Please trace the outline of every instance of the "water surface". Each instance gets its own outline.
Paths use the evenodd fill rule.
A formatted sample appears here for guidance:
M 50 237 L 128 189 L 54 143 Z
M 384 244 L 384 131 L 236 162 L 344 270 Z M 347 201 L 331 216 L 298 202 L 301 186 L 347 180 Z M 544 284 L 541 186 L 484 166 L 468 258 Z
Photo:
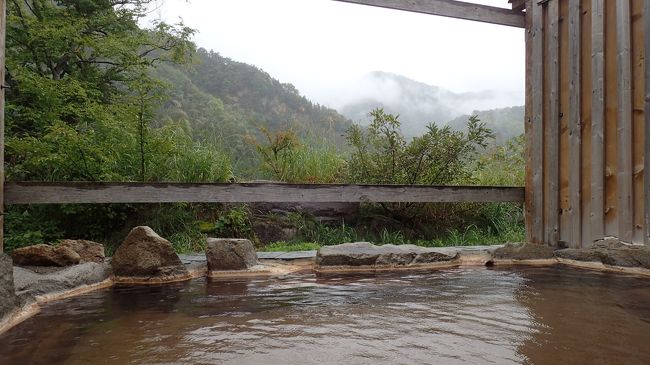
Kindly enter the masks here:
M 183 283 L 148 287 L 115 287 L 45 305 L 41 313 L 0 336 L 0 364 L 394 364 L 650 364 L 650 279 L 550 267 L 501 270 L 484 268 L 450 269 L 441 271 L 353 275 L 292 275 L 279 278 L 213 281 L 202 278 Z

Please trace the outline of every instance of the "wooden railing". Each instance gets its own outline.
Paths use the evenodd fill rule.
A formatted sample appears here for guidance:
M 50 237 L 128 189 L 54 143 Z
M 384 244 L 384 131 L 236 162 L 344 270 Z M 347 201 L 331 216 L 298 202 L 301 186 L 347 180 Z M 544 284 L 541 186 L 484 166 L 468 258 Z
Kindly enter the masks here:
M 9 182 L 5 184 L 4 194 L 5 204 L 54 204 L 77 203 L 141 203 L 210 202 L 232 203 L 243 202 L 524 202 L 524 188 L 520 187 L 450 186 L 392 185 L 299 184 L 259 183 L 204 184 L 184 183 L 108 183 L 86 182 L 58 182 L 54 183 L 34 182 Z

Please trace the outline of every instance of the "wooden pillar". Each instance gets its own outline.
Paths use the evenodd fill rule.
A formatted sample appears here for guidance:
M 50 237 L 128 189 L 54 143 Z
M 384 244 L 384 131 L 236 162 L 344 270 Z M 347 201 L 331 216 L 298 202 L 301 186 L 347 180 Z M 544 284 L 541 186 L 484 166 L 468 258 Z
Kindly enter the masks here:
M 650 0 L 645 0 L 643 6 L 643 17 L 645 20 L 644 50 L 645 54 L 645 103 L 644 111 L 645 115 L 645 141 L 644 139 L 645 149 L 643 159 L 643 175 L 644 213 L 644 220 L 645 232 L 643 240 L 646 245 L 650 245 L 650 57 L 648 52 L 650 52 Z
M 5 178 L 4 173 L 4 121 L 5 77 L 5 47 L 6 25 L 6 0 L 0 0 L 0 85 L 2 86 L 0 89 L 0 253 L 2 253 L 4 249 L 4 182 Z
M 569 246 L 574 247 L 582 247 L 581 231 L 582 227 L 581 194 L 582 147 L 581 96 L 581 53 L 580 0 L 569 0 L 569 36 L 568 43 L 569 93 L 568 123 L 569 135 L 569 199 L 570 239 Z
M 544 132 L 543 125 L 543 64 L 544 48 L 543 33 L 544 29 L 543 6 L 536 1 L 527 1 L 527 25 L 526 52 L 527 74 L 526 127 L 527 153 L 526 202 L 526 208 L 527 238 L 530 243 L 544 243 L 543 218 L 543 136 Z
M 605 124 L 605 54 L 604 45 L 605 41 L 604 34 L 604 0 L 592 0 L 592 12 L 591 16 L 592 26 L 591 34 L 592 48 L 592 92 L 591 155 L 591 211 L 590 215 L 591 223 L 591 233 L 590 242 L 603 239 L 605 223 L 604 217 L 605 205 L 604 201 L 605 193 L 605 151 L 604 146 Z
M 629 0 L 617 0 L 616 5 L 617 62 L 618 84 L 618 124 L 617 128 L 618 140 L 618 234 L 620 240 L 631 243 L 633 238 L 633 208 L 632 204 L 633 184 L 632 178 L 633 174 L 632 119 L 632 92 L 630 14 L 630 5 Z
M 550 1 L 547 6 L 547 14 L 546 59 L 547 69 L 546 73 L 548 89 L 548 100 L 548 113 L 545 117 L 545 145 L 547 149 L 545 165 L 546 169 L 545 179 L 547 186 L 545 201 L 546 207 L 546 212 L 544 224 L 544 239 L 546 244 L 556 247 L 559 241 L 560 219 L 559 213 L 560 193 L 559 171 L 560 167 L 560 67 L 559 54 L 560 50 L 559 7 L 559 1 Z

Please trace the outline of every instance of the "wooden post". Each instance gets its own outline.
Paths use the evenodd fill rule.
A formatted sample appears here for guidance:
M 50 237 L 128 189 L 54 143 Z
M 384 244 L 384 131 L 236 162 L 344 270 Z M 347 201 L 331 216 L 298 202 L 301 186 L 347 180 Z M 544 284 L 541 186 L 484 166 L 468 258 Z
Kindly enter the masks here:
M 645 154 L 643 157 L 643 182 L 644 208 L 644 219 L 645 233 L 643 241 L 646 245 L 650 245 L 650 52 L 650 20 L 650 0 L 645 0 L 643 7 L 643 17 L 645 20 L 644 50 L 645 54 L 645 104 L 644 108 L 645 118 Z
M 0 0 L 0 85 L 3 87 L 0 87 L 0 253 L 2 253 L 4 249 L 4 179 L 5 181 L 4 172 L 4 122 L 5 76 L 5 47 L 6 25 L 6 0 Z
M 616 5 L 617 62 L 618 84 L 618 124 L 617 128 L 618 140 L 618 238 L 623 241 L 631 243 L 633 238 L 632 196 L 633 190 L 633 177 L 632 116 L 631 45 L 630 12 L 630 5 L 629 0 L 617 0 Z
M 582 242 L 581 232 L 582 226 L 581 197 L 581 178 L 582 156 L 581 135 L 582 131 L 581 114 L 581 57 L 580 0 L 569 0 L 568 48 L 569 58 L 568 62 L 569 74 L 569 106 L 568 110 L 569 148 L 569 191 L 570 243 L 570 247 L 582 247 Z
M 530 84 L 530 105 L 528 120 L 529 126 L 527 130 L 527 154 L 528 174 L 526 182 L 526 209 L 529 216 L 527 230 L 529 241 L 533 243 L 544 243 L 543 218 L 543 137 L 544 132 L 543 125 L 543 65 L 544 47 L 543 34 L 544 30 L 543 21 L 543 5 L 531 0 L 527 5 L 527 14 L 530 14 L 531 26 L 527 39 L 527 56 L 526 60 L 529 73 L 527 80 Z
M 605 130 L 605 76 L 604 0 L 592 0 L 592 32 L 591 36 L 592 48 L 592 103 L 591 163 L 592 167 L 591 172 L 591 236 L 590 243 L 604 238 L 605 225 L 604 216 L 605 206 L 604 202 L 605 192 L 604 186 L 605 166 L 604 138 Z
M 559 191 L 560 129 L 560 80 L 559 57 L 560 48 L 559 31 L 559 1 L 552 1 L 548 3 L 547 16 L 548 27 L 547 40 L 548 88 L 548 112 L 546 128 L 547 132 L 546 136 L 548 139 L 545 143 L 548 149 L 546 167 L 547 165 L 548 196 L 546 200 L 547 208 L 546 219 L 544 227 L 545 235 L 545 243 L 555 247 L 559 240 L 559 227 L 560 223 L 559 212 L 560 195 Z

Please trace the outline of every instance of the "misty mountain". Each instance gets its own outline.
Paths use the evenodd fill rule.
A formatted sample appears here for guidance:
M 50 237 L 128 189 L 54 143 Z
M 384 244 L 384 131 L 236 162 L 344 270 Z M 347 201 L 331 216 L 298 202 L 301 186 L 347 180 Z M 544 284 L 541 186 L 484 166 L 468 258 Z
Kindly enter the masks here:
M 495 134 L 496 143 L 501 143 L 513 137 L 519 136 L 524 133 L 524 106 L 515 106 L 481 111 L 473 111 L 471 115 L 477 115 L 480 120 L 486 123 L 486 126 L 491 129 Z M 452 128 L 457 130 L 461 130 L 465 129 L 467 121 L 470 116 L 470 114 L 466 114 L 449 121 L 448 125 Z
M 345 93 L 353 99 L 338 108 L 339 112 L 353 121 L 365 125 L 369 123 L 368 111 L 377 108 L 383 108 L 386 112 L 399 115 L 404 135 L 408 137 L 416 136 L 425 132 L 426 125 L 432 122 L 439 125 L 444 125 L 451 120 L 471 113 L 476 110 L 488 110 L 504 104 L 504 100 L 512 100 L 512 96 L 496 91 L 489 91 L 456 93 L 437 86 L 425 84 L 397 74 L 376 71 L 367 75 L 350 90 Z M 520 122 L 523 129 L 523 113 Z

